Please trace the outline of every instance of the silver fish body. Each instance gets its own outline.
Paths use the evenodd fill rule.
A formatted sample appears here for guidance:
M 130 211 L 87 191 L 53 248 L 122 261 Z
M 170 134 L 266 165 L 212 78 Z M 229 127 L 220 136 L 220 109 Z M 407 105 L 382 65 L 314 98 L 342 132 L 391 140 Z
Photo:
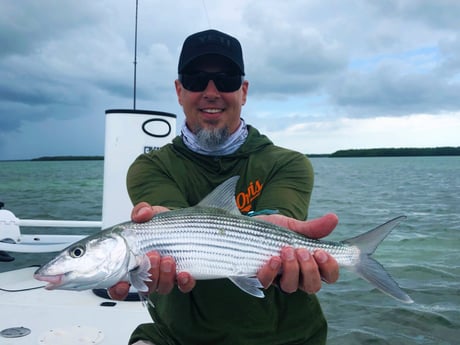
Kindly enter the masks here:
M 189 272 L 195 279 L 209 279 L 242 276 L 246 277 L 255 275 L 262 266 L 271 256 L 279 254 L 281 249 L 286 246 L 292 246 L 296 248 L 306 248 L 313 252 L 317 249 L 324 249 L 336 258 L 341 265 L 350 266 L 359 258 L 359 251 L 356 247 L 348 246 L 342 243 L 313 240 L 289 230 L 257 219 L 235 214 L 215 208 L 197 206 L 189 208 L 162 213 L 154 217 L 151 221 L 144 223 L 127 223 L 119 225 L 120 234 L 129 231 L 133 231 L 136 242 L 132 247 L 138 250 L 137 255 L 156 249 L 161 255 L 170 255 L 176 259 L 177 272 Z
M 264 297 L 261 284 L 255 277 L 258 271 L 271 256 L 278 255 L 283 247 L 306 248 L 312 252 L 317 249 L 324 249 L 332 255 L 340 265 L 352 270 L 385 293 L 405 303 L 413 302 L 410 298 L 389 275 L 378 262 L 370 257 L 378 245 L 405 216 L 398 217 L 362 235 L 340 242 L 334 242 L 311 239 L 279 226 L 240 214 L 235 204 L 234 193 L 238 177 L 233 177 L 219 186 L 196 206 L 171 211 L 159 214 L 146 223 L 137 223 L 129 222 L 120 224 L 84 239 L 70 246 L 47 264 L 37 270 L 34 278 L 49 282 L 48 288 L 81 290 L 91 288 L 107 288 L 126 278 L 140 291 L 146 291 L 147 287 L 144 282 L 148 280 L 150 265 L 146 253 L 153 250 L 158 251 L 162 256 L 169 255 L 175 258 L 177 272 L 188 272 L 196 279 L 207 279 L 228 278 L 242 290 L 256 297 Z

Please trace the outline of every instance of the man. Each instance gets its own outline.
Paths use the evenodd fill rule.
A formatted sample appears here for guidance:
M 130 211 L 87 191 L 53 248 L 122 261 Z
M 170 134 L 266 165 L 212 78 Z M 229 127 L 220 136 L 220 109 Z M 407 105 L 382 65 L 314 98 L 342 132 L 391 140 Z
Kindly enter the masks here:
M 337 218 L 333 213 L 309 222 L 301 221 L 306 218 L 313 184 L 313 169 L 305 155 L 276 146 L 241 118 L 241 110 L 246 101 L 249 83 L 244 78 L 244 65 L 240 43 L 233 37 L 215 30 L 207 30 L 190 36 L 184 42 L 178 65 L 179 78 L 175 82 L 176 92 L 186 118 L 181 135 L 161 149 L 138 157 L 129 169 L 127 181 L 130 196 L 135 206 L 132 215 L 133 220 L 139 222 L 146 221 L 157 213 L 195 205 L 222 182 L 235 175 L 240 175 L 236 192 L 236 203 L 243 214 L 263 213 L 267 210 L 277 210 L 280 214 L 257 216 L 313 238 L 326 236 L 337 225 Z M 334 283 L 338 278 L 338 266 L 335 260 L 324 251 L 310 253 L 306 250 L 285 247 L 279 256 L 274 256 L 260 270 L 257 276 L 265 288 L 265 298 L 259 299 L 242 292 L 227 279 L 196 281 L 185 271 L 176 275 L 174 258 L 161 256 L 155 252 L 149 253 L 151 264 L 150 299 L 156 308 L 148 307 L 154 323 L 138 326 L 129 343 L 144 344 L 321 344 L 326 342 L 327 325 L 315 294 L 321 288 L 321 280 Z M 127 283 L 119 283 L 109 291 L 114 298 L 122 298 L 127 292 Z

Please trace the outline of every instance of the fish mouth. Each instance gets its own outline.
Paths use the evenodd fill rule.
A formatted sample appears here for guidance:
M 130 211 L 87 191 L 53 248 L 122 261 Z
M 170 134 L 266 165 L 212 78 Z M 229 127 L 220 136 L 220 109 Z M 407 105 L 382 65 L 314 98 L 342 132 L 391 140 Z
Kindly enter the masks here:
M 43 281 L 48 283 L 45 287 L 45 289 L 50 290 L 51 290 L 55 289 L 59 287 L 63 284 L 63 280 L 64 274 L 54 275 L 41 275 L 35 272 L 34 277 L 36 280 Z

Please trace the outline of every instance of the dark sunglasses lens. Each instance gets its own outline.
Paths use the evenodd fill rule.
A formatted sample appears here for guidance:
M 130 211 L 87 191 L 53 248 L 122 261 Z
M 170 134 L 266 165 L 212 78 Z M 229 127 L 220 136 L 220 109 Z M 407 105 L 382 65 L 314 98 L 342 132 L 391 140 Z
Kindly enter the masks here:
M 184 88 L 190 91 L 195 92 L 200 92 L 205 90 L 210 80 L 213 80 L 219 92 L 233 92 L 237 90 L 241 87 L 243 79 L 241 75 L 230 75 L 223 73 L 199 73 L 197 74 L 184 74 L 180 75 L 180 80 Z
M 180 76 L 180 80 L 184 88 L 190 91 L 195 92 L 203 91 L 206 87 L 209 81 L 206 77 L 205 79 L 202 75 L 197 74 L 191 75 L 184 74 Z
M 218 90 L 222 92 L 233 92 L 237 90 L 241 87 L 242 83 L 242 77 L 239 75 L 228 75 L 222 74 L 224 75 L 217 75 L 213 80 Z

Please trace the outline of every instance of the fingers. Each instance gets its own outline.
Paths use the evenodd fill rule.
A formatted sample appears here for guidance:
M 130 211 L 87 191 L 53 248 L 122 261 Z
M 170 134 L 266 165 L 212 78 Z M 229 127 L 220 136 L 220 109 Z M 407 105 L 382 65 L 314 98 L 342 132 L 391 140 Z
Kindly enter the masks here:
M 176 275 L 176 264 L 174 258 L 169 256 L 161 257 L 158 252 L 153 251 L 146 254 L 148 255 L 150 261 L 151 267 L 149 271 L 150 277 L 150 281 L 145 282 L 148 288 L 147 294 L 154 292 L 161 294 L 166 294 L 170 293 L 177 281 L 179 289 L 184 293 L 189 292 L 195 287 L 196 282 L 189 273 L 183 272 Z M 129 291 L 130 285 L 128 282 L 124 281 L 116 284 L 108 290 L 109 295 L 115 300 L 124 300 L 127 296 Z
M 148 293 L 155 292 L 162 294 L 167 294 L 171 292 L 176 282 L 176 267 L 175 260 L 170 256 L 161 257 L 158 252 L 150 252 L 146 254 L 149 258 L 151 267 L 149 271 L 151 281 L 145 281 L 148 288 Z M 144 222 L 148 221 L 155 215 L 159 213 L 169 211 L 168 208 L 161 206 L 152 206 L 145 202 L 141 202 L 134 207 L 131 213 L 131 217 L 134 222 Z M 126 298 L 129 292 L 130 283 L 126 282 L 120 282 L 108 289 L 108 293 L 113 299 L 122 300 Z M 182 273 L 178 282 L 179 287 L 181 291 L 188 292 L 195 286 L 195 280 L 187 273 Z
M 128 296 L 130 285 L 127 281 L 123 281 L 116 284 L 112 287 L 107 290 L 108 293 L 110 297 L 114 300 L 123 300 Z
M 146 253 L 150 260 L 150 263 L 151 267 L 149 271 L 150 277 L 151 282 L 145 282 L 148 287 L 149 288 L 148 293 L 155 292 L 157 289 L 159 282 L 160 277 L 160 273 L 161 257 L 159 253 L 153 251 L 153 252 Z
M 317 239 L 329 235 L 332 231 L 338 224 L 338 216 L 332 213 L 330 213 L 321 217 L 314 219 L 306 221 L 302 221 L 282 215 L 278 214 L 270 215 L 262 215 L 256 217 L 280 226 L 284 227 L 308 237 Z
M 281 290 L 287 293 L 293 293 L 299 289 L 310 294 L 318 292 L 322 286 L 322 281 L 329 283 L 333 283 L 337 281 L 339 276 L 339 267 L 335 259 L 324 250 L 316 250 L 313 255 L 305 248 L 295 249 L 290 247 L 286 247 L 281 250 L 282 268 L 283 272 L 280 281 L 280 286 Z M 262 282 L 264 288 L 267 281 Z
M 189 292 L 195 287 L 196 282 L 189 273 L 181 272 L 176 275 L 176 264 L 174 258 L 169 256 L 161 257 L 158 252 L 149 252 L 147 255 L 149 256 L 151 264 L 150 275 L 151 282 L 148 282 L 149 292 L 155 292 L 161 294 L 166 294 L 170 293 L 177 281 L 178 288 L 184 293 Z
M 135 205 L 131 213 L 131 219 L 135 222 L 145 222 L 151 219 L 154 215 L 152 208 L 149 204 L 145 202 L 142 202 L 136 205 Z
M 175 283 L 176 271 L 176 267 L 175 262 L 173 258 L 169 256 L 161 257 L 158 252 L 149 252 L 147 254 L 150 260 L 151 266 L 149 273 L 151 281 L 146 283 L 149 288 L 149 293 L 154 292 L 161 294 L 168 294 L 173 288 Z
M 150 277 L 150 281 L 144 281 L 148 288 L 147 294 L 152 292 L 157 291 L 159 284 L 160 280 L 160 276 L 161 258 L 158 252 L 150 252 L 146 254 L 149 258 L 151 267 L 149 271 Z M 117 300 L 124 300 L 127 296 L 129 291 L 130 285 L 127 281 L 123 281 L 116 284 L 112 287 L 107 290 L 111 298 Z M 165 289 L 166 283 L 162 283 L 162 288 Z
M 152 266 L 150 270 L 151 275 L 150 279 L 152 280 L 149 284 L 149 292 L 155 292 L 161 294 L 166 294 L 170 293 L 176 283 L 177 283 L 179 290 L 185 293 L 191 291 L 195 286 L 196 282 L 188 272 L 179 272 L 176 276 L 176 263 L 173 257 L 169 256 L 162 257 L 156 252 L 152 252 L 147 254 L 150 258 L 150 262 L 155 263 L 155 267 Z
M 300 289 L 310 294 L 318 292 L 321 288 L 322 285 L 320 273 L 317 263 L 313 255 L 306 249 L 303 248 L 296 251 L 297 257 L 299 262 L 300 270 L 299 289 Z
M 322 250 L 318 250 L 314 252 L 314 257 L 319 269 L 320 275 L 322 280 L 328 283 L 334 283 L 338 280 L 339 276 L 339 266 L 335 258 L 326 252 Z
M 177 282 L 179 290 L 185 293 L 187 293 L 191 291 L 195 286 L 196 285 L 196 281 L 191 277 L 191 275 L 185 272 L 179 272 L 177 276 Z
M 275 280 L 279 274 L 282 266 L 282 261 L 280 257 L 274 256 L 261 268 L 257 275 L 257 277 L 261 283 L 264 288 L 268 288 Z
M 155 215 L 159 213 L 169 211 L 169 209 L 165 207 L 161 206 L 152 206 L 146 202 L 141 202 L 134 207 L 131 213 L 131 218 L 134 222 L 138 222 L 139 223 L 148 221 Z
M 292 229 L 299 233 L 303 234 L 308 237 L 317 239 L 325 237 L 331 233 L 338 224 L 338 219 L 337 215 L 333 213 L 329 213 L 321 217 L 304 222 L 304 224 L 300 224 L 297 229 Z
M 161 258 L 159 270 L 159 277 L 156 292 L 160 294 L 166 294 L 170 293 L 173 288 L 175 284 L 176 272 L 176 265 L 174 260 L 171 256 L 167 256 Z
M 287 293 L 292 293 L 296 291 L 299 287 L 299 280 L 300 274 L 299 267 L 299 263 L 296 257 L 296 253 L 292 247 L 284 247 L 281 252 L 282 263 L 283 273 L 280 280 L 280 286 L 283 291 Z

